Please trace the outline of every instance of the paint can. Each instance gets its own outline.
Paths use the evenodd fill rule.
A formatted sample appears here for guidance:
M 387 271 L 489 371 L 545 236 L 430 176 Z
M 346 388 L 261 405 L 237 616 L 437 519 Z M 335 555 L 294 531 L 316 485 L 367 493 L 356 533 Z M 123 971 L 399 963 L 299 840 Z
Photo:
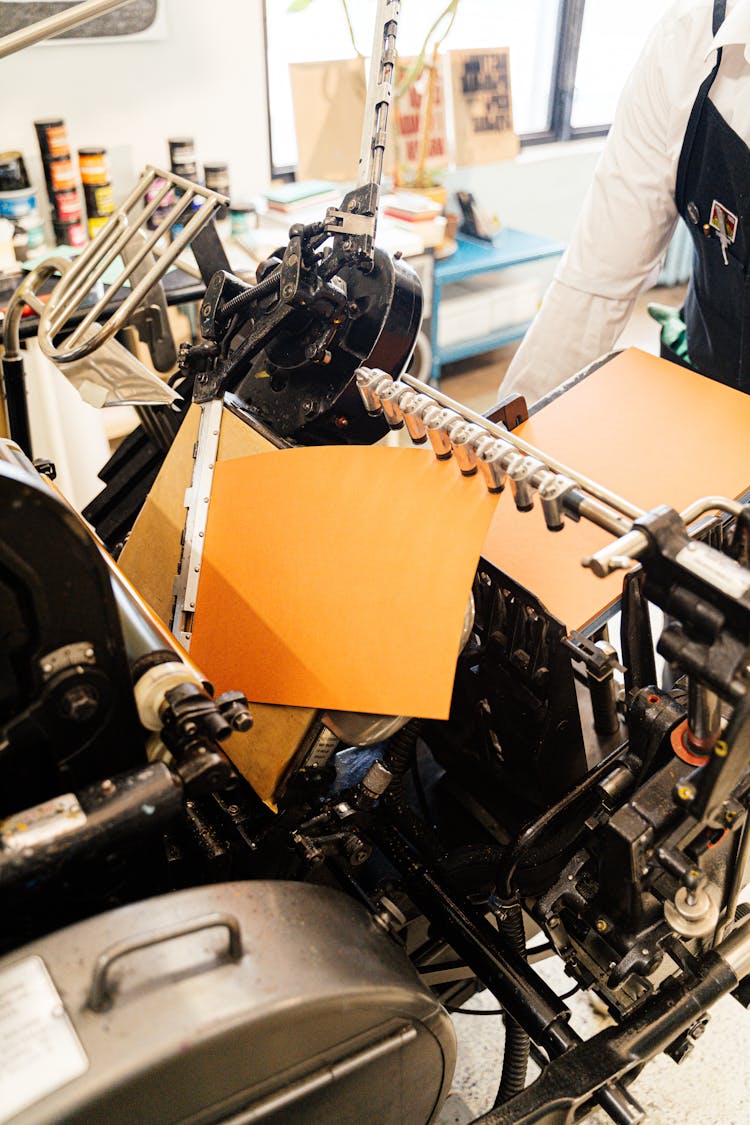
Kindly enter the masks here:
M 230 186 L 228 164 L 224 162 L 204 163 L 205 187 L 229 198 L 230 192 Z M 216 221 L 224 221 L 229 213 L 228 208 L 223 206 L 218 209 L 216 216 Z

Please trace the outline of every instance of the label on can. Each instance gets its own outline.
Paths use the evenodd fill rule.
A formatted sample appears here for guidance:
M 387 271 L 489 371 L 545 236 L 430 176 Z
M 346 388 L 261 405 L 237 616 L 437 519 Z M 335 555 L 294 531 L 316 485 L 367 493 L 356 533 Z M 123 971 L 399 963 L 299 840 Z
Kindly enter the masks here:
M 66 129 L 64 125 L 47 126 L 43 131 L 44 139 L 49 155 L 54 157 L 63 156 L 70 156 L 69 145 Z
M 79 166 L 82 183 L 91 185 L 108 184 L 109 178 L 106 156 L 105 152 L 85 152 L 79 151 Z
M 18 1115 L 40 1100 L 86 1072 L 89 1066 L 89 1061 L 58 992 L 41 957 L 31 956 L 15 962 L 0 972 L 0 1041 L 3 1045 L 3 1061 L 0 1070 L 0 1120 L 7 1120 Z
M 98 186 L 93 189 L 93 200 L 95 213 L 100 216 L 110 215 L 114 210 L 114 200 L 112 188 L 110 184 Z
M 36 199 L 33 189 L 24 189 L 19 191 L 7 192 L 0 192 L 0 217 L 15 221 L 36 210 Z
M 77 248 L 84 246 L 86 242 L 86 235 L 83 227 L 80 222 L 67 224 L 63 224 L 55 222 L 53 225 L 56 239 L 59 245 L 67 245 Z
M 94 216 L 88 218 L 87 225 L 89 238 L 92 239 L 102 230 L 109 220 L 108 216 Z
M 54 196 L 54 203 L 56 215 L 59 221 L 64 222 L 73 222 L 80 221 L 81 215 L 81 209 L 80 200 L 77 190 L 57 193 Z
M 76 187 L 75 173 L 72 160 L 68 158 L 60 158 L 49 163 L 50 181 L 54 192 L 71 190 Z

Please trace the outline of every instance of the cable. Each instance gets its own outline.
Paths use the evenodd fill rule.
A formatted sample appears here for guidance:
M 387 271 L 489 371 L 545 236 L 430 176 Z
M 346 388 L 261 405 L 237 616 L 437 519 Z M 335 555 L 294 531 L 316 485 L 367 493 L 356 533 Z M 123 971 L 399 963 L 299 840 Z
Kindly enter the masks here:
M 503 1009 L 484 1010 L 480 1009 L 467 1009 L 459 1006 L 443 1005 L 448 1013 L 485 1016 L 501 1016 L 504 1014 Z

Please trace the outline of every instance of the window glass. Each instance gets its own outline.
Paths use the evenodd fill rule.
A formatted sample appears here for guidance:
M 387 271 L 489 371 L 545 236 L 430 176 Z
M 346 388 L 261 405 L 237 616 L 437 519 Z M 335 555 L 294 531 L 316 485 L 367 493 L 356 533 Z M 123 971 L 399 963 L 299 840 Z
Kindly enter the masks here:
M 511 0 L 460 0 L 456 18 L 441 50 L 481 47 L 508 46 L 510 51 L 515 129 L 520 134 L 545 130 L 549 124 L 550 94 L 560 0 L 526 0 L 522 6 Z M 356 54 L 341 0 L 312 0 L 304 9 L 290 12 L 290 0 L 266 0 L 268 45 L 268 74 L 273 166 L 278 167 L 295 166 L 297 152 L 288 64 L 350 58 Z M 446 0 L 402 0 L 398 42 L 400 56 L 416 56 L 432 23 L 446 5 Z M 376 0 L 347 0 L 356 50 L 368 56 L 372 46 Z
M 586 0 L 578 59 L 571 122 L 573 128 L 607 125 L 611 123 L 620 93 L 654 25 L 673 0 L 628 0 L 627 4 L 613 5 L 612 0 Z

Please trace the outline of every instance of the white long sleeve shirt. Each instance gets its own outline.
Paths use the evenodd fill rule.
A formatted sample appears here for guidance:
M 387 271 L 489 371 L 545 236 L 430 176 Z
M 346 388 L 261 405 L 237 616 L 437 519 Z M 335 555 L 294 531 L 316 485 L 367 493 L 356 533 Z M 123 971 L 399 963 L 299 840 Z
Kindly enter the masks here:
M 688 120 L 700 86 L 715 65 L 717 48 L 723 47 L 721 67 L 709 93 L 714 105 L 734 131 L 750 144 L 750 0 L 728 0 L 726 19 L 715 38 L 712 32 L 713 0 L 677 0 L 654 29 L 620 99 L 614 121 L 567 250 L 558 267 L 542 306 L 511 364 L 501 391 L 523 393 L 531 404 L 611 348 L 628 320 L 637 294 L 655 282 L 678 218 L 674 200 L 678 164 Z

